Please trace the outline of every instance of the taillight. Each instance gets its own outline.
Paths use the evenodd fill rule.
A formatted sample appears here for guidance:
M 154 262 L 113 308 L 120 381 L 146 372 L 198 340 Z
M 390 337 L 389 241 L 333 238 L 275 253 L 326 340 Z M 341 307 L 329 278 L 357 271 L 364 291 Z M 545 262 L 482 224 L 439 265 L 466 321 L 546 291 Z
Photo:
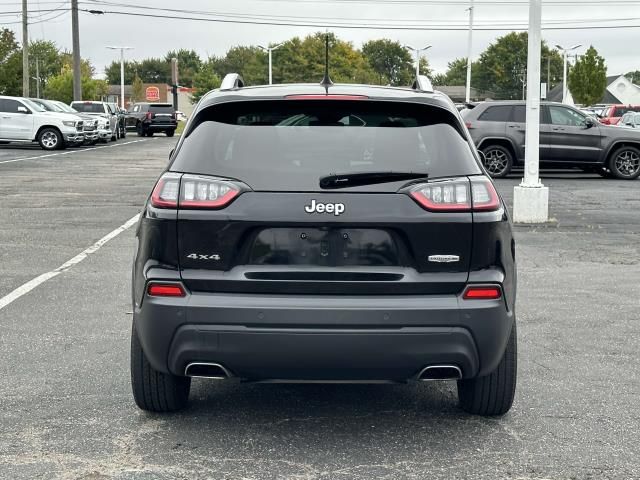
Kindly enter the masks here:
M 480 177 L 469 180 L 463 179 L 440 181 L 419 184 L 412 188 L 409 193 L 412 198 L 424 208 L 431 211 L 488 211 L 497 210 L 500 205 L 499 198 L 492 183 L 488 179 Z
M 183 297 L 187 295 L 183 287 L 179 284 L 150 283 L 147 288 L 147 293 L 149 296 L 164 297 Z
M 467 129 L 471 129 L 472 127 L 472 123 L 470 122 L 465 122 L 465 125 Z
M 216 209 L 225 207 L 240 194 L 241 190 L 238 186 L 228 181 L 200 176 L 188 175 L 183 175 L 181 183 L 179 201 L 179 207 L 183 208 L 196 209 L 200 208 L 209 209 Z
M 467 300 L 482 300 L 497 299 L 501 298 L 501 288 L 497 286 L 468 286 L 465 290 L 463 294 L 463 298 Z
M 160 178 L 153 190 L 151 197 L 151 205 L 158 208 L 170 208 L 175 209 L 178 205 L 177 203 L 180 184 L 180 175 L 167 173 Z

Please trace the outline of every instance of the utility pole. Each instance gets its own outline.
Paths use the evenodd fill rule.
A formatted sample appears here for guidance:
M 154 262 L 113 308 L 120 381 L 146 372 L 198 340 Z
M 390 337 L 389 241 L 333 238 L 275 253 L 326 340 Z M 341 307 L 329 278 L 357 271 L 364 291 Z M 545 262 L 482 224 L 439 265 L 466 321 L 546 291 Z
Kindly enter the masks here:
M 541 26 L 542 0 L 529 0 L 529 9 L 527 84 L 525 148 L 525 163 L 524 178 L 519 186 L 514 187 L 514 200 L 513 207 L 514 221 L 518 223 L 543 223 L 548 221 L 548 187 L 543 186 L 539 178 L 540 124 L 541 36 Z
M 41 78 L 40 80 L 39 65 L 39 60 L 36 56 L 35 62 L 36 60 L 36 98 L 40 98 L 40 84 Z
M 283 45 L 284 44 L 279 44 L 273 47 L 265 47 L 261 45 L 257 46 L 268 53 L 268 71 L 269 85 L 272 85 L 272 52 L 276 49 Z
M 177 58 L 171 58 L 171 69 L 172 91 L 172 98 L 174 110 L 178 110 L 178 99 L 179 77 L 179 66 Z
M 473 33 L 474 11 L 474 4 L 473 0 L 471 0 L 470 4 L 469 13 L 469 30 L 468 34 L 467 57 L 466 87 L 466 92 L 465 96 L 466 100 L 466 104 L 470 102 L 471 85 L 472 59 L 472 47 Z
M 79 36 L 78 2 L 78 0 L 71 0 L 72 22 L 72 38 L 73 60 L 73 98 L 76 102 L 82 100 L 81 69 L 80 43 Z
M 417 48 L 407 45 L 403 46 L 412 51 L 416 51 L 416 79 L 420 74 L 420 52 L 425 51 L 432 47 L 432 45 L 428 45 L 422 48 Z
M 29 58 L 28 19 L 28 13 L 27 0 L 22 0 L 22 32 L 23 54 L 23 70 L 22 74 L 23 86 L 23 97 L 29 97 L 30 76 L 29 73 Z

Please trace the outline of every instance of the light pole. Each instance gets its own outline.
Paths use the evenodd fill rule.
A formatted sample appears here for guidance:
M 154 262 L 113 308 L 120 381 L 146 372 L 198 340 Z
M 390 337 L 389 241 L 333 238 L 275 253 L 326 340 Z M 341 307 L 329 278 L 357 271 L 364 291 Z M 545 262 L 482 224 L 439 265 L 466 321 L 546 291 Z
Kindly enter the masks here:
M 472 45 L 473 31 L 474 11 L 474 7 L 473 0 L 471 0 L 469 10 L 469 30 L 468 34 L 467 57 L 466 87 L 466 92 L 465 96 L 466 100 L 466 104 L 470 102 L 471 83 L 472 59 Z
M 427 50 L 432 47 L 432 45 L 428 45 L 420 49 L 407 45 L 403 46 L 412 51 L 416 51 L 416 79 L 420 74 L 420 52 L 426 51 Z
M 582 46 L 582 44 L 578 44 L 571 47 L 567 49 L 560 45 L 556 44 L 556 48 L 563 52 L 563 90 L 562 103 L 566 103 L 568 90 L 567 79 L 568 55 L 569 52 L 577 49 Z
M 525 133 L 525 161 L 524 178 L 520 184 L 514 188 L 513 213 L 514 222 L 521 223 L 543 223 L 548 221 L 548 187 L 543 186 L 539 178 L 540 124 L 540 102 L 541 90 L 540 86 L 541 74 L 541 24 L 542 0 L 529 0 L 529 9 L 528 49 L 527 70 L 526 128 Z
M 106 48 L 114 50 L 120 50 L 120 61 L 121 67 L 120 71 L 121 77 L 121 108 L 125 111 L 125 99 L 124 76 L 124 50 L 128 50 L 133 49 L 133 47 L 121 46 L 107 46 Z
M 272 52 L 284 44 L 281 43 L 273 47 L 265 47 L 261 45 L 257 46 L 268 53 L 268 65 L 269 81 L 269 85 L 272 85 Z

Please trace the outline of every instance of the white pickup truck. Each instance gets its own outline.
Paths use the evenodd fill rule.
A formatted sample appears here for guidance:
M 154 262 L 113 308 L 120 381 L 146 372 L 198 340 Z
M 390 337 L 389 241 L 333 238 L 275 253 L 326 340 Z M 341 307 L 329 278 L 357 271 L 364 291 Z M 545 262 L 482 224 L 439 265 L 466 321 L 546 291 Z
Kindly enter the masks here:
M 9 143 L 13 142 L 24 143 L 38 142 L 43 150 L 54 150 L 77 145 L 81 145 L 84 141 L 83 126 L 83 120 L 78 116 L 53 112 L 48 112 L 38 105 L 25 98 L 18 97 L 0 96 L 0 143 Z

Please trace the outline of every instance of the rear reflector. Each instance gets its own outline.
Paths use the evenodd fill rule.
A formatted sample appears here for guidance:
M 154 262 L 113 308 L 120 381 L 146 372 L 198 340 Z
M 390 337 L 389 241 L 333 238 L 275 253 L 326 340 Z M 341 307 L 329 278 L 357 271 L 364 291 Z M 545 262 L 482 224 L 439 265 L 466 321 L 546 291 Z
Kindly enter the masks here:
M 494 286 L 468 286 L 463 295 L 463 299 L 499 299 L 501 296 L 501 288 Z
M 178 284 L 168 284 L 150 283 L 147 288 L 147 292 L 149 296 L 163 297 L 182 297 L 187 296 L 182 286 Z
M 285 96 L 285 99 L 290 100 L 365 100 L 370 98 L 365 95 L 354 95 L 328 94 L 324 95 L 320 94 L 300 94 L 298 95 L 289 95 Z

